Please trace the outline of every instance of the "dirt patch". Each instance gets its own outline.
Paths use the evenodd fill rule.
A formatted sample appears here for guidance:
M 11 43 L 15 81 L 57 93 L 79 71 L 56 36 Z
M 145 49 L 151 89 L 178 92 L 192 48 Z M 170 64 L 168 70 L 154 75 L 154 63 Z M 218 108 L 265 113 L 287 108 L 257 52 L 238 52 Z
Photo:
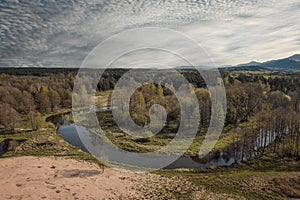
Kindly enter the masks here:
M 66 178 L 68 178 L 81 177 L 79 178 L 88 177 L 95 176 L 100 174 L 104 171 L 94 170 L 82 170 L 75 169 L 71 170 L 63 170 L 61 173 L 62 176 Z

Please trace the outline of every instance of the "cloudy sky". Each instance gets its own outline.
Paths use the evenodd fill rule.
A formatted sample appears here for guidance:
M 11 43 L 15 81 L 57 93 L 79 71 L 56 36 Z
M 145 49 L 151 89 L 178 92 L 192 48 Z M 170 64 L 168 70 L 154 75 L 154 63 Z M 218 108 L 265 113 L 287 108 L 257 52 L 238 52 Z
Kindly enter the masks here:
M 160 27 L 173 29 L 183 33 L 190 37 L 200 44 L 218 66 L 233 65 L 254 61 L 263 61 L 291 56 L 300 52 L 300 0 L 289 0 L 285 1 L 279 0 L 36 0 L 32 1 L 16 0 L 0 0 L 0 66 L 46 66 L 53 67 L 57 66 L 72 67 L 79 66 L 92 49 L 96 47 L 100 42 L 113 35 L 132 28 L 151 27 Z M 188 52 L 189 46 L 180 46 L 182 50 Z M 141 58 L 148 53 L 137 53 Z M 170 37 L 166 43 L 172 43 L 172 37 Z M 173 59 L 167 56 L 162 53 L 165 58 Z

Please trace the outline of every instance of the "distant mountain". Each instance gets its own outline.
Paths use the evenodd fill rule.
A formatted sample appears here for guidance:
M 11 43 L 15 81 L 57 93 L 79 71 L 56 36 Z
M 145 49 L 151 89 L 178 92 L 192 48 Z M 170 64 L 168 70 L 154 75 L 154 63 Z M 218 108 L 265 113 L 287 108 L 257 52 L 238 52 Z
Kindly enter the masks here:
M 250 66 L 256 66 L 261 65 L 261 63 L 254 61 L 252 61 L 252 62 L 244 64 L 237 65 L 237 67 L 241 67 Z
M 271 61 L 266 62 L 261 65 L 262 66 L 266 68 L 281 70 L 291 70 L 300 69 L 300 55 L 298 54 L 297 54 L 290 57 L 282 59 Z
M 233 71 L 237 70 L 239 71 L 243 70 L 254 71 L 291 71 L 300 70 L 300 54 L 296 54 L 290 57 L 276 60 L 274 60 L 261 63 L 253 61 L 249 63 L 237 65 L 238 66 L 228 67 L 228 69 Z
M 300 62 L 300 54 L 296 54 L 288 58 L 291 60 L 295 60 L 294 61 Z

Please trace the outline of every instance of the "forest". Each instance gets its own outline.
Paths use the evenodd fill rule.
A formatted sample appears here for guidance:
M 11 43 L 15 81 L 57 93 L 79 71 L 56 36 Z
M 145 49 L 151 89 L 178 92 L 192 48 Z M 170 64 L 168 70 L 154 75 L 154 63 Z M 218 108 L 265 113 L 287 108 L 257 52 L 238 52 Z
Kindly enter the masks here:
M 231 137 L 230 145 L 236 155 L 238 161 L 255 154 L 263 156 L 267 146 L 271 143 L 273 151 L 277 156 L 299 157 L 300 139 L 300 84 L 299 73 L 287 74 L 283 72 L 279 73 L 251 73 L 229 72 L 225 70 L 221 72 L 226 91 L 227 101 L 227 108 L 225 126 L 221 138 Z M 49 113 L 53 113 L 72 108 L 72 92 L 76 75 L 76 69 L 63 69 L 57 70 L 49 69 L 16 70 L 12 68 L 0 74 L 0 116 L 1 134 L 14 133 L 16 127 L 20 127 L 26 122 L 32 130 L 38 130 L 41 126 L 41 117 Z M 146 133 L 147 137 L 161 139 L 171 139 L 178 128 L 178 124 L 180 120 L 180 107 L 176 97 L 169 88 L 180 86 L 173 81 L 167 87 L 156 84 L 147 84 L 140 88 L 132 95 L 130 103 L 130 112 L 133 119 L 138 125 L 144 126 L 150 123 L 149 109 L 154 103 L 162 105 L 167 110 L 167 123 L 161 133 L 154 137 L 150 133 Z M 178 70 L 190 83 L 190 87 L 194 90 L 199 102 L 200 118 L 198 136 L 204 135 L 210 122 L 211 112 L 211 104 L 210 95 L 203 80 L 196 70 L 185 69 Z M 105 71 L 97 86 L 97 93 L 113 90 L 117 82 L 127 70 L 123 69 L 113 69 Z M 110 114 L 98 114 L 100 123 L 108 120 L 112 125 L 105 128 L 110 129 L 116 127 Z M 234 149 L 242 149 L 242 151 L 234 151 Z M 108 119 L 103 120 L 104 116 Z

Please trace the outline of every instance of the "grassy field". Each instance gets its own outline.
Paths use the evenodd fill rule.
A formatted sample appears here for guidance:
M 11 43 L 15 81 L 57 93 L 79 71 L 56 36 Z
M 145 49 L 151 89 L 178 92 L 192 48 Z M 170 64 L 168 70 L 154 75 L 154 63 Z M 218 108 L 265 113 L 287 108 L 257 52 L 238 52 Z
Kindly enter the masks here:
M 109 132 L 109 131 L 105 133 L 109 140 L 120 148 L 128 151 L 137 152 L 151 152 L 156 151 L 167 145 L 171 142 L 172 138 L 166 138 L 154 137 L 146 141 L 141 141 L 121 132 Z M 204 140 L 205 136 L 201 135 L 202 136 L 196 136 L 188 150 L 183 154 L 186 156 L 198 156 L 200 148 Z M 232 143 L 232 139 L 237 134 L 230 134 L 225 137 L 220 139 L 219 139 L 213 149 L 213 151 L 218 151 L 225 148 Z M 171 149 L 166 149 L 166 151 L 161 153 L 172 154 L 178 154 L 182 151 L 182 147 L 186 145 L 187 139 L 178 139 L 176 145 Z
M 199 187 L 215 193 L 226 194 L 234 199 L 251 199 L 255 200 L 260 199 L 300 199 L 300 161 L 294 158 L 277 158 L 269 152 L 265 157 L 254 159 L 246 163 L 238 163 L 229 167 L 213 167 L 206 169 L 189 169 L 167 170 L 155 172 L 161 175 L 171 177 L 176 176 L 180 176 L 183 178 L 188 180 Z

